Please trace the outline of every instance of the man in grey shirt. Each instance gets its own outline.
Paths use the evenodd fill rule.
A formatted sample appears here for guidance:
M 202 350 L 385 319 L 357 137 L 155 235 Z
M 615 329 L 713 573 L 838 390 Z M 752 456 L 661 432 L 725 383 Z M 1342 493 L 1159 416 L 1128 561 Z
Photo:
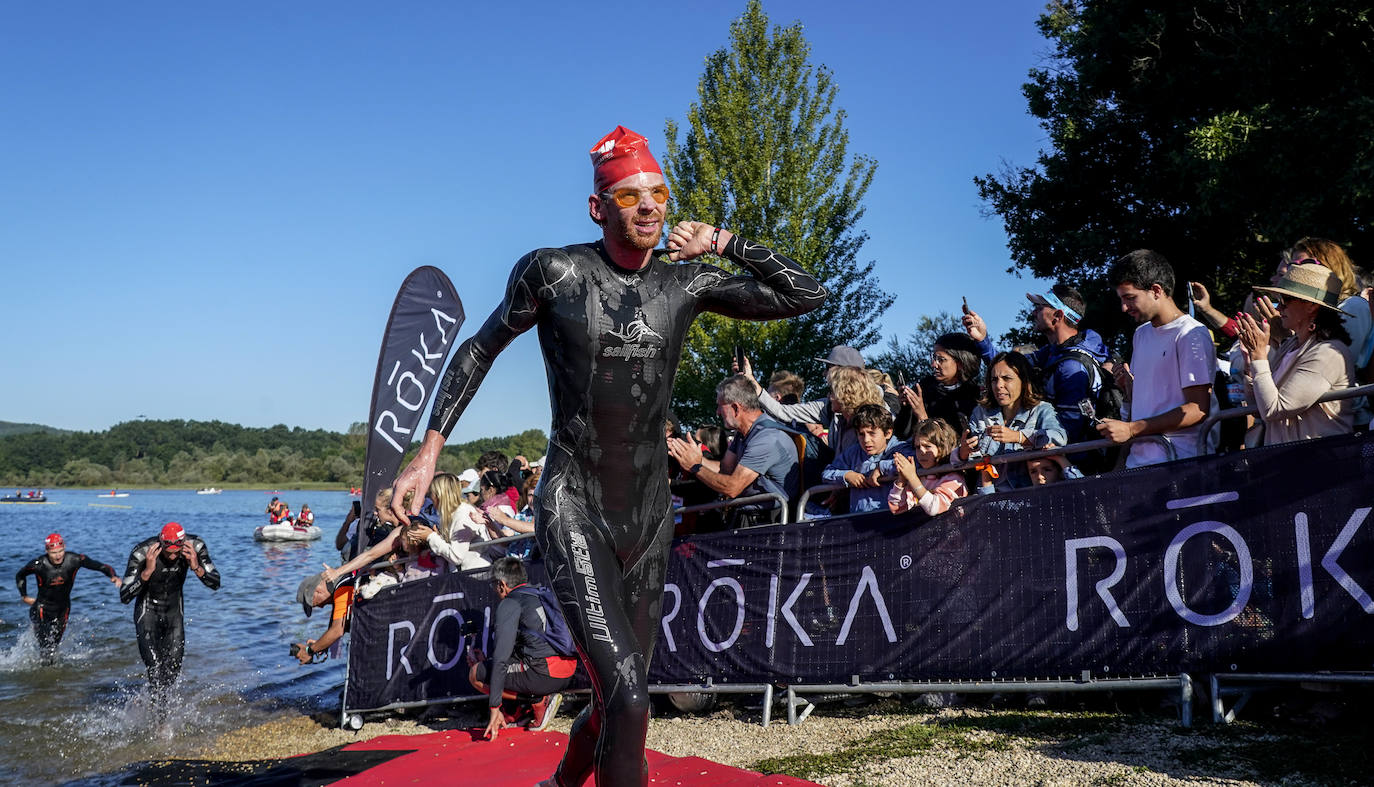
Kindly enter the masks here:
M 741 436 L 724 456 L 717 471 L 703 465 L 700 447 L 694 443 L 674 438 L 669 438 L 669 453 L 682 467 L 728 499 L 763 494 L 778 494 L 788 498 L 797 491 L 800 475 L 797 450 L 790 431 L 773 419 L 764 415 L 756 388 L 758 383 L 741 374 L 728 378 L 717 387 L 717 409 L 726 427 L 737 431 Z M 747 504 L 739 509 L 752 512 L 777 510 L 772 504 Z

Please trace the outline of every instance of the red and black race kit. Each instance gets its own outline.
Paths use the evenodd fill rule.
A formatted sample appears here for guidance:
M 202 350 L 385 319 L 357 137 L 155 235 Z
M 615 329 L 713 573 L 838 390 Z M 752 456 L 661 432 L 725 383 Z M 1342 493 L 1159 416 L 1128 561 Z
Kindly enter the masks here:
M 134 618 L 140 654 L 145 664 L 150 685 L 155 692 L 161 692 L 171 686 L 179 675 L 184 653 L 183 597 L 182 590 L 188 571 L 187 561 L 164 550 L 156 559 L 154 570 L 145 582 L 141 576 L 149 549 L 160 542 L 156 536 L 139 543 L 130 554 L 120 594 L 121 602 L 128 603 L 135 599 Z M 220 576 L 209 555 L 205 543 L 197 535 L 187 534 L 181 549 L 195 549 L 199 564 L 205 569 L 200 581 L 213 591 L 220 586 Z
M 686 332 L 698 313 L 712 312 L 740 319 L 765 320 L 798 316 L 823 304 L 827 290 L 792 260 L 734 235 L 722 254 L 750 275 L 734 275 L 702 262 L 671 263 L 654 256 L 642 270 L 630 271 L 614 265 L 600 242 L 531 252 L 515 265 L 502 303 L 473 337 L 460 345 L 443 378 L 429 427 L 447 437 L 498 353 L 523 331 L 537 329 L 549 382 L 553 419 L 547 460 L 534 505 L 536 539 L 545 557 L 548 581 L 559 599 L 594 690 L 594 701 L 575 722 L 558 778 L 563 785 L 581 784 L 594 771 L 597 785 L 642 785 L 647 778 L 642 753 L 648 722 L 647 670 L 658 627 L 669 543 L 673 529 L 664 425 Z
M 16 583 L 21 597 L 27 597 L 27 579 L 30 574 L 35 576 L 38 587 L 29 614 L 38 644 L 42 663 L 51 664 L 55 659 L 58 646 L 63 637 L 70 608 L 70 598 L 76 572 L 81 568 L 100 571 L 112 578 L 117 575 L 112 567 L 94 560 L 83 554 L 66 553 L 61 564 L 54 564 L 46 554 L 26 564 L 16 575 Z

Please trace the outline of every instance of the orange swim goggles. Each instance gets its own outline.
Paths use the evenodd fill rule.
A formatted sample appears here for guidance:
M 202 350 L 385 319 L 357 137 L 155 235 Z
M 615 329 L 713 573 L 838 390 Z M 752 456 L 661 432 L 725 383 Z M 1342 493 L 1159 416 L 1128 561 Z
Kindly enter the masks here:
M 619 207 L 626 208 L 634 207 L 640 203 L 643 194 L 647 193 L 654 202 L 661 205 L 666 203 L 670 197 L 670 191 L 667 185 L 659 185 L 646 189 L 639 189 L 627 187 L 601 193 L 612 198 Z

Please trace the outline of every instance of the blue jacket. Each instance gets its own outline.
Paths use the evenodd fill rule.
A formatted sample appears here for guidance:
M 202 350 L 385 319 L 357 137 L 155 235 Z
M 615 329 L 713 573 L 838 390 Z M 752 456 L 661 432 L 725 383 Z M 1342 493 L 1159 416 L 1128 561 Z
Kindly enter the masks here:
M 881 476 L 892 476 L 896 474 L 895 465 L 892 458 L 894 454 L 901 453 L 909 457 L 914 455 L 911 445 L 891 437 L 880 455 L 868 455 L 857 442 L 840 452 L 835 459 L 822 473 L 822 479 L 827 483 L 844 483 L 845 472 L 856 472 L 868 476 L 876 468 Z M 850 488 L 850 513 L 864 513 L 877 510 L 887 510 L 887 499 L 891 486 L 890 482 L 875 488 Z
M 1058 420 L 1055 409 L 1049 402 L 1042 400 L 1029 410 L 1018 413 L 1005 424 L 999 408 L 986 409 L 981 405 L 975 408 L 969 427 L 974 434 L 981 434 L 978 450 L 986 455 L 991 456 L 1025 450 L 1041 449 L 1051 442 L 1061 446 L 1066 444 L 1065 433 Z M 1025 463 L 1013 463 L 998 466 L 1000 476 L 994 483 L 995 491 L 1002 491 L 1030 486 L 1030 479 Z M 1028 443 L 1024 445 L 1016 443 L 1001 443 L 982 433 L 992 424 L 1001 424 L 1027 435 Z M 980 494 L 994 491 L 990 489 L 979 489 Z
M 1106 346 L 1100 335 L 1090 328 L 1079 332 L 1077 340 L 1070 340 L 1067 345 L 1047 344 L 1028 356 L 1031 366 L 1042 372 L 1052 368 L 1052 373 L 1043 378 L 1044 398 L 1054 406 L 1059 422 L 1069 442 L 1078 442 L 1087 439 L 1097 439 L 1097 433 L 1084 434 L 1089 425 L 1079 408 L 1079 403 L 1084 399 L 1096 400 L 1096 395 L 1101 389 L 1101 380 L 1070 353 L 1066 353 L 1066 346 L 1083 350 L 1101 362 L 1105 362 L 1109 356 Z M 989 364 L 997 352 L 990 340 L 985 338 L 979 344 L 980 353 Z

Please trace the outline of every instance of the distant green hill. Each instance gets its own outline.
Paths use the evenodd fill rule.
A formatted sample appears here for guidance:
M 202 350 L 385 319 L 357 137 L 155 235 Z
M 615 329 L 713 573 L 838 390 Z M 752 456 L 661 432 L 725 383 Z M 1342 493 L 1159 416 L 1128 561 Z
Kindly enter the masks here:
M 0 437 L 4 437 L 12 435 L 35 433 L 39 433 L 62 434 L 69 433 L 69 430 L 64 430 L 44 425 L 36 424 L 19 423 L 4 421 L 0 421 Z
M 266 429 L 219 422 L 137 420 L 122 423 L 102 432 L 73 432 L 41 426 L 0 422 L 8 430 L 0 433 L 0 486 L 59 487 L 258 485 L 280 486 L 295 483 L 361 486 L 367 429 L 359 422 L 345 433 L 274 426 Z M 532 460 L 543 454 L 548 436 L 534 428 L 521 434 L 483 439 L 444 448 L 437 469 L 458 472 L 473 465 L 482 451 L 495 450 L 510 456 L 522 454 Z

